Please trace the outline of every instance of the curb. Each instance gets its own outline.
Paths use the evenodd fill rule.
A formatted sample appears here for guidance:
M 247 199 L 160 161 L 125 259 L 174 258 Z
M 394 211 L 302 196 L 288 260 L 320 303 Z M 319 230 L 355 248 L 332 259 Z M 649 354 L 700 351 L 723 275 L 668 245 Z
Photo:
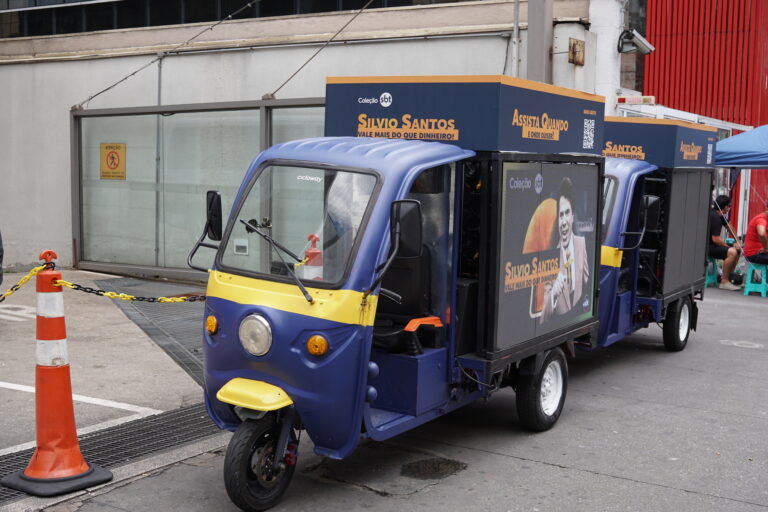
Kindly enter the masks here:
M 88 499 L 108 493 L 114 488 L 130 481 L 153 476 L 152 472 L 205 453 L 226 447 L 231 436 L 230 432 L 222 432 L 193 443 L 134 462 L 128 464 L 110 468 L 114 476 L 112 481 L 93 488 L 52 498 L 45 498 L 31 497 L 0 507 L 0 512 L 27 512 L 38 511 L 54 505 L 84 497 Z

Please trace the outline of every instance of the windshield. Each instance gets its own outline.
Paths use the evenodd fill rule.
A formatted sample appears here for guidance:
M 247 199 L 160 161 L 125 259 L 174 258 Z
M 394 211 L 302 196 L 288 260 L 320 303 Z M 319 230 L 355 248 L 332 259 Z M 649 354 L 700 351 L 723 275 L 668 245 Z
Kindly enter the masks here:
M 233 226 L 224 245 L 221 261 L 224 266 L 254 273 L 290 277 L 291 270 L 301 279 L 336 284 L 342 280 L 376 183 L 376 177 L 371 174 L 343 170 L 273 165 L 264 168 L 239 204 Z

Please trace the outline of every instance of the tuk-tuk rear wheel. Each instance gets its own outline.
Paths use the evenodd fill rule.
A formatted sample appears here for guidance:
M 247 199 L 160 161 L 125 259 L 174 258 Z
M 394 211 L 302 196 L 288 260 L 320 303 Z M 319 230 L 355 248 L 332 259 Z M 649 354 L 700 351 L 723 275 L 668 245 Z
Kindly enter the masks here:
M 686 346 L 690 335 L 691 317 L 691 302 L 689 296 L 683 296 L 674 304 L 668 307 L 664 321 L 663 328 L 663 339 L 666 350 L 674 352 L 683 350 Z
M 274 422 L 270 416 L 259 420 L 246 420 L 238 428 L 229 443 L 224 462 L 224 481 L 227 492 L 233 503 L 246 512 L 267 510 L 278 502 L 289 485 L 295 470 L 295 465 L 281 465 L 274 452 L 280 432 L 280 424 Z M 295 442 L 296 438 L 292 431 L 291 442 Z
M 532 375 L 523 375 L 519 377 L 516 393 L 516 404 L 519 420 L 523 427 L 529 430 L 540 432 L 550 429 L 557 421 L 564 405 L 567 388 L 568 373 L 566 357 L 560 347 L 552 350 L 545 356 L 540 368 Z

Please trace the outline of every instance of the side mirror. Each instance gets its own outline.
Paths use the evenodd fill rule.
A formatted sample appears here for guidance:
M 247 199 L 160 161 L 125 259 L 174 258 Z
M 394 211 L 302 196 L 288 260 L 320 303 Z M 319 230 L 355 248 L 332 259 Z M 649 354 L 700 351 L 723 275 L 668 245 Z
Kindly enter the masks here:
M 654 231 L 659 229 L 660 212 L 661 208 L 661 202 L 659 196 L 649 195 L 643 195 L 643 211 L 645 227 L 645 231 Z
M 207 191 L 207 214 L 206 231 L 209 238 L 214 241 L 220 241 L 222 238 L 222 220 L 221 197 L 218 191 Z
M 420 202 L 415 200 L 399 200 L 392 203 L 391 212 L 390 235 L 393 247 L 397 246 L 397 256 L 402 257 L 420 257 L 422 250 L 422 217 L 421 213 Z

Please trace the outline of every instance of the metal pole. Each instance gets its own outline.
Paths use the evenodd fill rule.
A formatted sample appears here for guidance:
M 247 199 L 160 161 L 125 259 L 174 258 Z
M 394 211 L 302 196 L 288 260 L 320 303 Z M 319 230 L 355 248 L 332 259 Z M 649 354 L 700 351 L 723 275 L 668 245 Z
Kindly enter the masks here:
M 514 19 L 513 42 L 514 45 L 513 50 L 513 57 L 512 76 L 517 78 L 519 75 L 519 0 L 515 0 L 514 5 Z

